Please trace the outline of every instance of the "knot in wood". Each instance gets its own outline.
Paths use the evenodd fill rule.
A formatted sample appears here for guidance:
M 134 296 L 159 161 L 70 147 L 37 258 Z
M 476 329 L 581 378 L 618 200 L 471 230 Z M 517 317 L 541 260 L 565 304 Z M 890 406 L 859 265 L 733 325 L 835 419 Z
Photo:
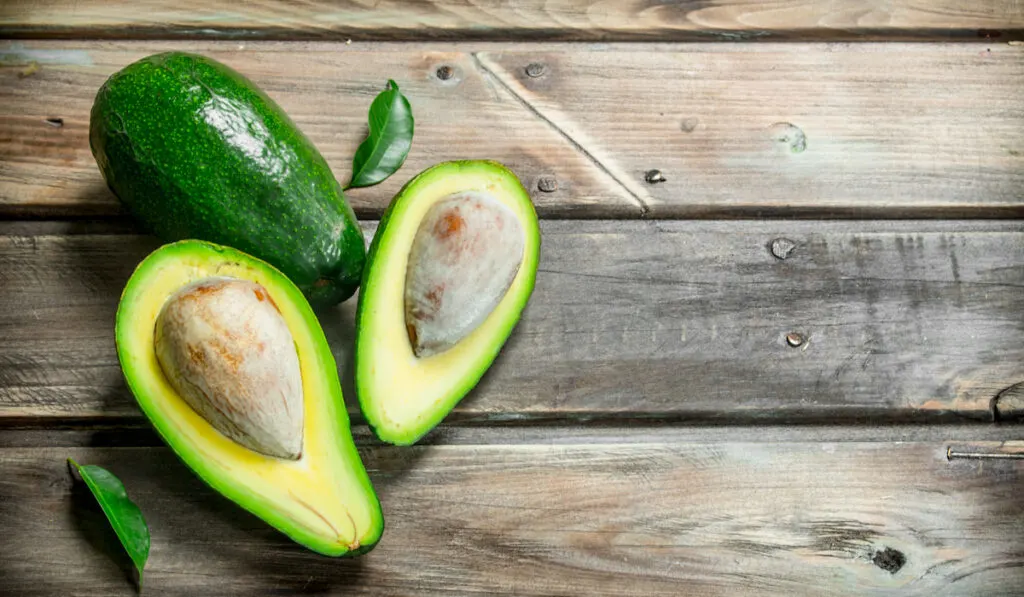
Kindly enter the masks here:
M 875 552 L 871 560 L 875 565 L 891 574 L 898 572 L 906 564 L 906 557 L 901 551 L 893 549 L 887 546 L 883 550 Z

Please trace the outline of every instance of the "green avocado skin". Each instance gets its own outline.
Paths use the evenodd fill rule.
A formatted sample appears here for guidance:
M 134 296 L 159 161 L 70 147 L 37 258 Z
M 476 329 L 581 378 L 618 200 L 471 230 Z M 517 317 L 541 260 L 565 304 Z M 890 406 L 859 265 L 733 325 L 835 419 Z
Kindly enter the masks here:
M 109 187 L 136 218 L 163 241 L 197 239 L 227 245 L 268 262 L 290 277 L 314 306 L 328 306 L 349 298 L 359 285 L 366 254 L 365 241 L 354 214 L 324 158 L 274 101 L 239 73 L 210 58 L 178 51 L 147 56 L 112 75 L 98 91 L 90 117 L 90 148 Z

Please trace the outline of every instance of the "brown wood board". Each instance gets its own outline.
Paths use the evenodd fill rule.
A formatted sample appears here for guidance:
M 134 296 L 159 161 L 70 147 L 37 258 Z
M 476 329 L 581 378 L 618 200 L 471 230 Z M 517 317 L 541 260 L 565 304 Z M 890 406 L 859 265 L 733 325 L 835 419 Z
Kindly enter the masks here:
M 544 221 L 542 255 L 536 290 L 520 324 L 479 386 L 449 417 L 449 422 L 478 423 L 652 419 L 747 422 L 901 420 L 933 421 L 959 417 L 991 420 L 993 398 L 1024 379 L 1024 222 L 786 222 Z M 81 234 L 53 236 L 0 236 L 0 418 L 6 425 L 137 423 L 141 417 L 122 380 L 114 350 L 113 319 L 120 291 L 134 267 L 158 243 L 149 237 L 119 234 Z M 349 374 L 355 300 L 320 315 L 346 382 L 346 394 L 354 406 Z
M 700 0 L 657 2 L 646 0 L 595 2 L 587 0 L 519 0 L 514 2 L 447 0 L 360 2 L 349 0 L 315 0 L 298 3 L 281 0 L 263 0 L 259 2 L 140 0 L 53 0 L 43 3 L 31 0 L 6 0 L 0 10 L 0 35 L 26 37 L 300 39 L 457 40 L 461 39 L 518 40 L 710 40 L 809 39 L 855 40 L 878 39 L 1019 39 L 1024 28 L 1024 9 L 1013 0 L 984 0 L 979 2 L 891 0 L 798 1 Z
M 404 168 L 381 186 L 351 191 L 348 197 L 361 217 L 377 217 L 402 184 L 426 166 L 448 159 L 487 158 L 503 161 L 522 178 L 543 217 L 622 218 L 808 217 L 849 218 L 1024 217 L 1024 96 L 1018 92 L 1024 73 L 1024 46 L 993 44 L 588 44 L 427 44 L 259 43 L 242 40 L 234 43 L 0 41 L 0 217 L 87 217 L 120 214 L 118 203 L 103 182 L 88 145 L 88 113 L 97 89 L 111 72 L 148 54 L 171 49 L 201 52 L 244 72 L 276 99 L 319 147 L 340 180 L 347 180 L 352 155 L 365 134 L 367 107 L 389 77 L 397 80 L 412 102 L 417 119 L 414 147 Z M 450 66 L 451 78 L 442 81 L 437 70 Z
M 64 459 L 104 466 L 119 475 L 147 518 L 153 538 L 144 591 L 162 595 L 344 594 L 349 595 L 525 595 L 692 596 L 1005 595 L 1024 585 L 1021 460 L 946 460 L 946 442 L 737 442 L 724 439 L 718 442 L 566 445 L 375 447 L 361 451 L 386 512 L 386 533 L 374 552 L 355 560 L 335 560 L 311 554 L 208 489 L 163 448 L 62 448 L 0 449 L 1 583 L 12 595 L 130 595 L 135 591 L 125 577 L 123 556 L 91 497 L 71 481 Z M 972 449 L 1020 452 L 1020 444 L 974 444 Z

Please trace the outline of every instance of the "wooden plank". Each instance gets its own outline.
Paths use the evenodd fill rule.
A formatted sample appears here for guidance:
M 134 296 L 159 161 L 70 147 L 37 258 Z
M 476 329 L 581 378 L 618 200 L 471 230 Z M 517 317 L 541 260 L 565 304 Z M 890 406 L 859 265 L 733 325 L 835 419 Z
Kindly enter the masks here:
M 991 419 L 992 398 L 1024 378 L 1024 291 L 1024 222 L 782 222 L 544 221 L 541 270 L 531 303 L 500 357 L 473 394 L 460 405 L 449 421 L 467 423 L 552 420 L 657 419 L 729 422 L 774 421 L 938 420 L 962 417 Z M 113 347 L 113 317 L 122 286 L 137 262 L 157 244 L 147 237 L 118 235 L 0 237 L 0 417 L 8 424 L 139 422 L 139 414 L 123 383 Z M 321 313 L 321 320 L 347 383 L 355 302 Z
M 1014 91 L 1024 76 L 1024 46 L 900 45 L 815 46 L 815 52 L 799 45 L 754 46 L 738 44 L 684 52 L 617 51 L 599 52 L 524 51 L 480 54 L 481 65 L 537 114 L 585 148 L 655 217 L 816 213 L 830 216 L 893 217 L 924 214 L 957 217 L 980 213 L 1024 216 L 1024 148 L 1018 140 L 1024 132 L 1024 97 Z M 548 75 L 530 78 L 521 66 L 529 62 L 545 64 Z M 659 183 L 649 183 L 651 170 L 660 171 Z
M 527 0 L 514 2 L 439 0 L 412 3 L 391 1 L 369 3 L 337 0 L 315 0 L 298 3 L 279 0 L 239 3 L 226 0 L 172 2 L 168 0 L 52 0 L 45 3 L 29 0 L 6 0 L 0 19 L 0 36 L 39 37 L 290 39 L 379 39 L 598 40 L 816 39 L 997 38 L 1018 38 L 1024 28 L 1024 8 L 1011 0 L 989 0 L 971 3 L 943 0 L 922 3 L 909 0 L 849 0 L 839 3 L 823 0 L 751 2 L 744 0 L 689 0 L 669 3 L 644 1 L 596 3 L 588 0 Z
M 946 461 L 946 443 L 884 442 L 824 443 L 721 442 L 697 443 L 568 445 L 383 447 L 363 448 L 364 459 L 380 496 L 387 521 L 385 535 L 374 552 L 355 560 L 332 560 L 309 553 L 207 489 L 164 448 L 0 449 L 0 552 L 4 553 L 0 589 L 15 595 L 134 595 L 119 566 L 122 562 L 101 514 L 68 475 L 64 458 L 105 466 L 121 477 L 148 520 L 153 537 L 145 591 L 163 595 L 246 595 L 309 592 L 354 595 L 678 596 L 681 590 L 692 596 L 1010 595 L 1024 585 L 1019 496 L 1024 487 L 1024 461 Z
M 349 193 L 359 216 L 376 218 L 404 181 L 423 168 L 440 160 L 471 157 L 499 159 L 518 172 L 545 217 L 982 217 L 1024 217 L 1024 97 L 1017 91 L 1024 74 L 1024 46 L 960 44 L 837 44 L 544 45 L 461 44 L 457 46 L 404 44 L 76 42 L 8 42 L 0 46 L 0 86 L 0 217 L 100 216 L 118 213 L 118 204 L 102 182 L 87 144 L 88 113 L 96 90 L 111 72 L 149 53 L 172 49 L 204 52 L 246 73 L 278 100 L 322 151 L 340 179 L 347 180 L 351 156 L 364 133 L 366 108 L 386 77 L 396 78 L 411 99 L 418 118 L 414 147 L 404 171 L 378 187 Z M 537 190 L 543 176 L 555 179 L 555 192 Z M 664 182 L 646 182 L 650 170 L 660 170 Z M 436 76 L 442 65 L 454 69 L 448 81 Z M 33 62 L 39 69 L 22 77 Z

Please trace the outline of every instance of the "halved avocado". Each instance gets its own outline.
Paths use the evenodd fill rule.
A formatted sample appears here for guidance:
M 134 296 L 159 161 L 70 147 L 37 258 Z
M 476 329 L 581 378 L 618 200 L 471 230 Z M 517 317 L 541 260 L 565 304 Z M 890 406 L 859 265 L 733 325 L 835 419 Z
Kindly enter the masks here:
M 160 247 L 140 264 L 125 287 L 116 316 L 116 348 L 127 383 L 146 416 L 173 451 L 208 485 L 309 549 L 330 556 L 353 555 L 371 550 L 383 532 L 383 519 L 379 502 L 352 440 L 335 362 L 322 330 L 307 301 L 297 287 L 271 265 L 236 250 L 202 241 L 187 240 Z M 163 307 L 182 290 L 208 279 L 247 281 L 266 293 L 290 331 L 298 358 L 302 397 L 302 452 L 294 459 L 269 456 L 244 446 L 221 433 L 183 399 L 162 369 L 153 340 Z
M 380 440 L 399 445 L 411 445 L 438 424 L 478 382 L 500 351 L 517 322 L 533 290 L 539 257 L 540 235 L 536 212 L 528 194 L 516 176 L 502 165 L 491 161 L 458 161 L 438 164 L 419 174 L 404 187 L 387 208 L 370 247 L 359 296 L 355 355 L 356 387 L 362 412 Z M 511 214 L 522 233 L 520 259 L 505 292 L 485 317 L 458 341 L 438 352 L 427 351 L 417 356 L 416 335 L 408 320 L 406 286 L 410 281 L 410 256 L 421 233 L 421 224 L 430 217 L 432 208 L 455 197 L 494 203 L 499 210 Z

